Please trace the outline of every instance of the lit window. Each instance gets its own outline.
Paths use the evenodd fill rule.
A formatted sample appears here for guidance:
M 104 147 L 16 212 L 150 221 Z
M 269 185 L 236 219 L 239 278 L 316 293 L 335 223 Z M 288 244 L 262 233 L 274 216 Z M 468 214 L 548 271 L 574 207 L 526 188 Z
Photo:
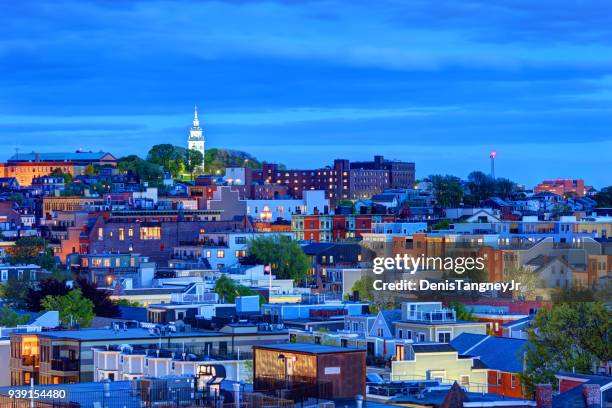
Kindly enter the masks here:
M 103 240 L 104 235 L 104 231 L 103 228 L 99 228 L 98 231 L 98 240 Z
M 217 258 L 224 258 L 225 254 L 224 255 L 224 250 L 217 250 Z
M 161 239 L 161 228 L 159 227 L 141 227 L 140 230 L 140 239 L 143 240 L 157 240 Z
M 121 228 L 119 230 L 119 240 L 122 241 L 123 241 L 125 237 L 124 230 L 125 229 Z

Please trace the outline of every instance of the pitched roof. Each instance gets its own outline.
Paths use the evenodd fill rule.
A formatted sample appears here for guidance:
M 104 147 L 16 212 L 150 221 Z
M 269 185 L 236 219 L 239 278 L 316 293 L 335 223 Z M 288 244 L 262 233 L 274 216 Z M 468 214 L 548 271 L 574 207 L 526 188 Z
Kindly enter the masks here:
M 10 161 L 18 161 L 22 162 L 27 161 L 69 161 L 100 160 L 109 154 L 112 159 L 116 159 L 109 152 L 98 151 L 100 152 L 73 152 L 75 153 L 65 152 L 37 153 L 36 152 L 15 154 L 8 159 Z
M 392 330 L 394 326 L 394 323 L 401 320 L 401 310 L 399 309 L 391 309 L 389 310 L 381 310 L 380 313 L 385 322 L 390 330 Z
M 467 333 L 462 333 L 450 342 L 451 346 L 458 350 L 460 354 L 477 357 L 489 368 L 506 372 L 515 373 L 523 372 L 523 354 L 530 343 L 525 340 L 505 337 L 491 336 Z

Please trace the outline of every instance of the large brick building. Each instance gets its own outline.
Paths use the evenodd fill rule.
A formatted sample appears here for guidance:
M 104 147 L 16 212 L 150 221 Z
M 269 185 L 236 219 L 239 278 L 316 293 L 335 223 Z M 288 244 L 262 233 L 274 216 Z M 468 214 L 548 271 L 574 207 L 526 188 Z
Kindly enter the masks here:
M 89 165 L 105 165 L 116 166 L 116 159 L 112 154 L 105 152 L 86 152 L 78 151 L 74 153 L 18 153 L 9 158 L 7 162 L 0 165 L 0 177 L 14 177 L 18 181 L 20 186 L 30 186 L 34 178 L 48 175 L 59 168 L 63 173 L 70 174 L 74 176 L 83 174 L 85 169 Z
M 385 160 L 382 156 L 375 156 L 374 161 L 368 162 L 356 162 L 352 163 L 348 160 L 338 159 L 334 160 L 333 166 L 316 169 L 282 169 L 276 164 L 264 164 L 261 170 L 243 169 L 246 171 L 240 173 L 241 182 L 248 184 L 254 183 L 264 185 L 269 184 L 287 186 L 289 194 L 296 197 L 301 197 L 303 190 L 324 190 L 327 197 L 333 202 L 345 199 L 353 199 L 366 198 L 379 193 L 388 188 L 410 188 L 414 184 L 415 176 L 415 163 Z

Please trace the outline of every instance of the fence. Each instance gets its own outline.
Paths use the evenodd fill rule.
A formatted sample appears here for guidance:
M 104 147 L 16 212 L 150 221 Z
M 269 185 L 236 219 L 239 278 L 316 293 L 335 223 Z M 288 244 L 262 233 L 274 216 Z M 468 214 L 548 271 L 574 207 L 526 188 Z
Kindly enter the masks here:
M 281 398 L 261 393 L 255 393 L 241 392 L 237 402 L 233 392 L 225 390 L 219 392 L 211 391 L 197 392 L 190 387 L 154 387 L 139 386 L 131 388 L 113 389 L 107 392 L 99 390 L 68 392 L 65 399 L 40 399 L 32 401 L 28 398 L 12 398 L 7 395 L 0 395 L 0 408 L 155 408 L 245 408 L 294 408 L 294 401 L 286 398 Z
M 315 399 L 315 401 L 332 399 L 333 394 L 333 384 L 328 381 L 323 381 L 307 377 L 295 376 L 259 376 L 254 380 L 253 387 L 254 391 L 284 399 L 290 399 L 297 403 L 301 403 L 309 399 Z

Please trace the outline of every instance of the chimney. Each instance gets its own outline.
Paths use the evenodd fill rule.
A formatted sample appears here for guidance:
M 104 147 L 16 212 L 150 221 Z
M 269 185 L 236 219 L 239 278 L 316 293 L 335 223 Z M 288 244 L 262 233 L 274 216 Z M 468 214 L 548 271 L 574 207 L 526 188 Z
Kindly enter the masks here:
M 597 408 L 601 407 L 601 394 L 600 385 L 596 384 L 584 384 L 582 387 L 582 392 L 584 397 L 585 403 L 585 407 L 590 408 Z
M 537 384 L 536 387 L 536 408 L 552 408 L 552 384 Z

